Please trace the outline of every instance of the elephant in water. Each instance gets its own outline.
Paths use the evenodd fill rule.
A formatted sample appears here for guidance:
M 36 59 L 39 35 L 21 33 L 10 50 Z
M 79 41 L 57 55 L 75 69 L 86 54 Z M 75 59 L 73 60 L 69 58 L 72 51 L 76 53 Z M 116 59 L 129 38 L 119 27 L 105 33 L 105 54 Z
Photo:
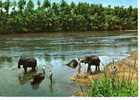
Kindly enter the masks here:
M 79 68 L 81 68 L 80 63 L 85 63 L 86 64 L 87 63 L 88 64 L 87 73 L 92 73 L 91 68 L 92 65 L 95 65 L 96 66 L 95 71 L 96 72 L 100 72 L 100 66 L 99 68 L 100 64 L 100 60 L 98 56 L 93 55 L 91 56 L 87 56 L 76 59 L 73 59 L 70 63 L 66 64 L 68 66 L 72 68 L 76 68 L 79 64 L 80 67 Z M 77 69 L 79 70 L 81 69 Z
M 31 67 L 33 71 L 36 71 L 37 61 L 35 58 L 30 58 L 24 57 L 20 57 L 19 61 L 18 62 L 18 68 L 22 67 L 20 66 L 22 65 L 26 74 L 27 71 L 27 68 L 30 67 Z
M 74 59 L 72 60 L 67 64 L 66 65 L 72 68 L 76 68 L 78 65 L 79 64 L 77 59 Z
M 37 73 L 33 75 L 33 80 L 32 78 L 31 84 L 33 89 L 38 89 L 39 87 L 39 86 L 44 79 L 45 77 L 44 73 Z

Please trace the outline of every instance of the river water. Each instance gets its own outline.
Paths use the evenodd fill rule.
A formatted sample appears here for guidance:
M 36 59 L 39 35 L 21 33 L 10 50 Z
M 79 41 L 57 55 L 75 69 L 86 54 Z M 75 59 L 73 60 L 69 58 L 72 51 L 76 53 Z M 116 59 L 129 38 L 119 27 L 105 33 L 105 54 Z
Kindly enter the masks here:
M 128 53 L 132 51 L 137 50 L 137 32 L 84 32 L 82 33 L 62 33 L 32 34 L 4 35 L 0 35 L 0 96 L 72 96 L 73 93 L 80 90 L 79 85 L 70 80 L 70 76 L 74 74 L 75 70 L 66 66 L 65 64 L 69 62 L 71 60 L 77 57 L 81 57 L 87 55 L 98 55 L 100 58 L 102 63 L 101 66 L 102 67 L 107 64 L 111 62 L 112 62 L 113 59 L 118 60 L 127 56 L 128 56 Z M 38 66 L 38 71 L 42 72 L 41 71 L 42 66 L 46 66 L 46 71 L 45 78 L 41 83 L 36 86 L 31 85 L 31 79 L 32 73 L 29 72 L 28 75 L 24 74 L 24 70 L 22 68 L 20 69 L 17 68 L 17 63 L 20 56 L 31 56 L 36 58 L 38 63 L 37 68 Z M 47 75 L 47 69 L 48 67 L 52 70 L 53 74 L 53 82 L 51 85 Z

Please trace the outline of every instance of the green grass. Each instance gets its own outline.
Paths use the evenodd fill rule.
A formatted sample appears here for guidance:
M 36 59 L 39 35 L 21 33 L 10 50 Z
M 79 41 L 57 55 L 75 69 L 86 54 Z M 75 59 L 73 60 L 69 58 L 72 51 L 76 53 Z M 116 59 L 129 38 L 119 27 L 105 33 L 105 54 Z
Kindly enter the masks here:
M 105 97 L 112 96 L 138 96 L 138 81 L 134 80 L 136 81 L 128 80 L 122 80 L 122 81 L 114 79 L 109 78 L 105 78 L 102 80 L 94 80 L 92 81 L 92 85 L 88 92 L 88 96 L 107 96 Z

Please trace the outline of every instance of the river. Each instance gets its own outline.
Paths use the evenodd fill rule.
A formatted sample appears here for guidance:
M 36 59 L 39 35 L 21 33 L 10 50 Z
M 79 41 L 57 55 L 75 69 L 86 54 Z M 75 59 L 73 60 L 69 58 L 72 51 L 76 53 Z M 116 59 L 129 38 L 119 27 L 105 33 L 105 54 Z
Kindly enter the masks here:
M 112 62 L 113 59 L 118 60 L 127 56 L 128 56 L 128 53 L 132 51 L 137 50 L 137 32 L 84 32 L 78 33 L 51 33 L 43 34 L 45 33 L 39 34 L 27 34 L 29 33 L 24 34 L 0 35 L 0 96 L 72 96 L 72 94 L 76 91 L 80 90 L 79 86 L 77 84 L 70 80 L 70 76 L 74 74 L 75 70 L 66 66 L 65 64 L 69 62 L 71 60 L 77 57 L 81 57 L 87 55 L 98 55 L 100 58 L 102 63 L 101 66 L 105 65 L 111 62 Z M 29 76 L 24 75 L 23 70 L 24 69 L 18 69 L 17 66 L 18 61 L 19 57 L 24 55 L 25 56 L 32 56 L 36 58 L 38 63 L 37 67 L 40 72 L 43 65 L 44 66 L 50 67 L 53 73 L 53 84 L 50 84 L 49 80 L 46 74 L 44 75 L 46 76 L 44 80 L 37 86 L 36 87 L 31 85 L 30 74 Z

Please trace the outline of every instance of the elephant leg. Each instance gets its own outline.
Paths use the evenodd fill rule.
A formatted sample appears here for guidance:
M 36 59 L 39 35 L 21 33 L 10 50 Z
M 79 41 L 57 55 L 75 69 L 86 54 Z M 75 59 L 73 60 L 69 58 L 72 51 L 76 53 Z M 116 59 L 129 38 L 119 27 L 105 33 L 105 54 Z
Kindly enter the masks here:
M 27 67 L 24 67 L 24 70 L 26 74 L 27 72 Z
M 90 73 L 91 75 L 91 66 L 92 65 L 88 64 L 87 73 Z
M 95 72 L 97 72 L 98 68 L 98 66 L 94 66 L 97 68 L 95 68 Z
M 35 67 L 32 67 L 32 70 L 35 71 L 36 71 Z
M 98 65 L 98 70 L 100 73 L 100 67 Z

